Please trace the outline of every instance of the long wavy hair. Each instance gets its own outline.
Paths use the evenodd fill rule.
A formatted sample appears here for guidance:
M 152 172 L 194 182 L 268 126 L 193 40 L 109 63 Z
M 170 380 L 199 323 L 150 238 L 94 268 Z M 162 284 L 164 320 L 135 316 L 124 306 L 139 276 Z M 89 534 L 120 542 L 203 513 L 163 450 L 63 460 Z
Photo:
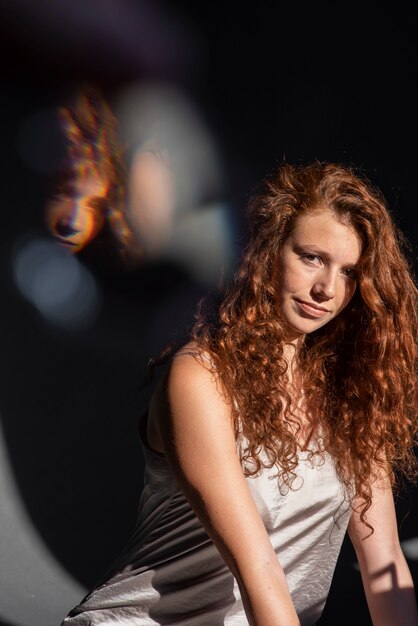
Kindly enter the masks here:
M 291 232 L 297 218 L 319 208 L 330 210 L 356 230 L 362 241 L 362 252 L 358 267 L 358 286 L 354 296 L 345 309 L 329 323 L 305 337 L 295 356 L 313 432 L 321 431 L 322 447 L 310 454 L 330 453 L 335 461 L 336 469 L 364 523 L 368 526 L 366 514 L 371 504 L 371 485 L 383 473 L 389 476 L 393 486 L 402 474 L 410 480 L 416 478 L 417 388 L 416 382 L 417 290 L 411 264 L 408 260 L 409 246 L 396 224 L 380 191 L 352 168 L 335 164 L 314 162 L 305 166 L 282 165 L 264 179 L 250 201 L 248 211 L 248 239 L 236 272 L 217 309 L 200 305 L 190 336 L 200 348 L 211 356 L 213 368 L 231 405 L 236 435 L 246 442 L 241 452 L 244 471 L 250 477 L 264 467 L 277 466 L 279 476 L 290 488 L 297 463 L 298 435 L 301 426 L 296 404 L 298 399 L 292 391 L 287 375 L 288 366 L 284 353 L 286 341 L 285 324 L 277 308 L 277 274 L 279 251 Z
M 104 219 L 105 227 L 98 238 L 103 240 L 102 247 L 106 247 L 109 255 L 109 249 L 115 247 L 122 261 L 128 265 L 134 249 L 133 234 L 127 218 L 125 195 L 126 195 L 127 177 L 125 158 L 126 147 L 121 146 L 118 136 L 118 122 L 106 99 L 99 88 L 93 84 L 88 83 L 80 86 L 73 97 L 64 105 L 59 108 L 58 114 L 66 144 L 66 156 L 63 160 L 59 171 L 52 183 L 52 198 L 60 199 L 65 197 L 74 198 L 74 184 L 77 178 L 81 178 L 86 169 L 94 172 L 106 189 L 105 197 L 91 197 L 89 201 L 90 207 Z

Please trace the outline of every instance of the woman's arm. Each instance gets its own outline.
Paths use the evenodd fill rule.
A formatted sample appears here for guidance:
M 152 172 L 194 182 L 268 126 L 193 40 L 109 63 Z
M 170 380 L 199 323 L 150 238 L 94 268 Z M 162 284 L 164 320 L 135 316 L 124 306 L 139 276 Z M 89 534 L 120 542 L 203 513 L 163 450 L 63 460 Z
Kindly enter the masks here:
M 367 537 L 369 531 L 359 519 L 359 514 L 355 512 L 351 516 L 348 532 L 358 558 L 363 584 L 372 620 L 374 626 L 418 626 L 418 615 L 413 582 L 410 571 L 402 551 L 399 540 L 394 502 L 391 488 L 387 479 L 374 484 L 372 505 L 367 514 L 367 519 L 374 529 L 374 533 Z
M 191 355 L 181 355 L 174 358 L 166 383 L 166 393 L 158 393 L 159 399 L 150 406 L 158 415 L 158 428 L 165 452 L 178 482 L 203 525 L 239 584 L 247 618 L 251 626 L 301 626 L 289 593 L 284 573 L 278 561 L 243 474 L 237 452 L 230 410 L 213 375 Z

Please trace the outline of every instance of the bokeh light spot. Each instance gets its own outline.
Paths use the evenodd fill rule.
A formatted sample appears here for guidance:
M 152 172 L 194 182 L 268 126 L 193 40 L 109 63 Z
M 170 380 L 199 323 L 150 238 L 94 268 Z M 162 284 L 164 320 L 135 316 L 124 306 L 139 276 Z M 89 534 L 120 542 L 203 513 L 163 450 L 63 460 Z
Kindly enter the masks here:
M 100 309 L 101 299 L 99 289 L 93 276 L 82 264 L 79 260 L 59 245 L 47 239 L 37 238 L 22 243 L 16 247 L 13 263 L 15 282 L 20 292 L 39 312 L 46 320 L 54 324 L 70 330 L 83 329 L 93 324 Z

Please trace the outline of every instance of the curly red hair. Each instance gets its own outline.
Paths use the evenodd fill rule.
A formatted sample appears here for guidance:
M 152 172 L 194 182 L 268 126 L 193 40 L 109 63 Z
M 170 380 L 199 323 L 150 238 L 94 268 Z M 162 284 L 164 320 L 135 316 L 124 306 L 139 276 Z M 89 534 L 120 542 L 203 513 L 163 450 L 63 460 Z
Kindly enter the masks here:
M 284 357 L 285 329 L 276 302 L 278 255 L 298 216 L 319 208 L 326 208 L 354 227 L 363 242 L 358 271 L 358 288 L 349 305 L 331 322 L 306 337 L 296 356 L 313 430 L 318 426 L 323 434 L 322 454 L 325 450 L 333 456 L 338 474 L 352 496 L 359 496 L 361 520 L 367 525 L 366 513 L 371 503 L 371 484 L 383 472 L 389 474 L 393 485 L 398 472 L 412 480 L 416 475 L 417 387 L 416 383 L 417 291 L 412 269 L 406 257 L 407 242 L 396 225 L 381 193 L 363 176 L 346 166 L 316 162 L 305 166 L 282 165 L 265 179 L 250 201 L 248 213 L 249 238 L 239 267 L 215 315 L 200 306 L 190 335 L 200 348 L 211 355 L 216 373 L 230 402 L 237 436 L 242 432 L 246 445 L 241 453 L 245 475 L 255 475 L 263 465 L 277 466 L 279 474 L 290 487 L 297 461 L 297 414 L 294 395 L 290 392 L 286 377 L 287 363 Z
M 118 123 L 115 116 L 99 88 L 91 84 L 83 84 L 69 103 L 59 108 L 58 112 L 67 146 L 67 153 L 53 187 L 53 199 L 75 196 L 74 183 L 84 170 L 93 170 L 105 189 L 105 196 L 90 197 L 89 205 L 106 220 L 113 240 L 122 259 L 127 262 L 133 253 L 134 247 L 133 234 L 127 218 L 125 201 L 127 178 L 124 149 L 120 144 L 117 131 Z

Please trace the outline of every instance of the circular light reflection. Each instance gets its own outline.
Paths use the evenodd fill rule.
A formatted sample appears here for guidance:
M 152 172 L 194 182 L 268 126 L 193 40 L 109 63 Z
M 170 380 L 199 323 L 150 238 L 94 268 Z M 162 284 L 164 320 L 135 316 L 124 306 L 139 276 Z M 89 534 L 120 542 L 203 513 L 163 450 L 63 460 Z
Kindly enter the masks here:
M 17 247 L 13 262 L 14 277 L 21 294 L 32 304 L 47 321 L 71 330 L 83 329 L 91 325 L 96 318 L 100 308 L 101 300 L 99 291 L 95 280 L 91 273 L 72 255 L 67 250 L 47 239 L 38 238 L 26 242 Z

